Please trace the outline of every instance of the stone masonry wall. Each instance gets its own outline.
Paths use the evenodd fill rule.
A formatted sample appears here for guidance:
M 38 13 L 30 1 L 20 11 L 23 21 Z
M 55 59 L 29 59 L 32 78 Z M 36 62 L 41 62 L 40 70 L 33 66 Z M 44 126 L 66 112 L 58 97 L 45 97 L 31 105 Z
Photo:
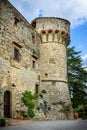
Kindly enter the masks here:
M 69 33 L 69 28 L 70 24 L 67 20 L 55 18 L 36 18 L 32 23 L 32 27 L 36 22 L 36 26 L 35 28 L 39 33 L 40 34 L 42 39 L 42 43 L 40 45 L 40 70 L 41 80 L 40 85 L 42 92 L 45 88 L 46 92 L 47 93 L 43 94 L 43 99 L 46 103 L 47 104 L 46 109 L 46 113 L 48 118 L 53 120 L 54 119 L 71 119 L 73 118 L 72 113 L 72 109 L 71 104 L 68 87 L 67 78 L 67 64 L 66 51 L 66 47 L 69 43 L 70 38 Z M 68 110 L 66 110 L 67 107 Z M 67 112 L 68 111 L 68 114 Z
M 38 34 L 34 31 L 30 25 L 23 17 L 9 2 L 5 3 L 0 1 L 0 90 L 2 94 L 0 98 L 1 99 L 0 104 L 1 104 L 0 111 L 4 114 L 3 109 L 4 111 L 4 102 L 3 104 L 4 98 L 4 92 L 8 90 L 12 93 L 12 104 L 11 117 L 13 116 L 16 110 L 20 110 L 21 106 L 20 99 L 22 92 L 24 92 L 26 90 L 32 91 L 34 94 L 35 90 L 35 83 L 36 85 L 39 81 L 38 82 L 39 68 L 39 54 L 40 56 L 39 47 L 40 39 Z M 14 48 L 17 48 L 19 55 L 19 57 L 18 62 L 14 57 Z M 32 62 L 35 61 L 35 67 L 33 68 Z
M 69 94 L 67 80 L 67 73 L 66 52 L 66 47 L 69 43 L 70 39 L 70 27 L 69 29 L 70 24 L 68 21 L 60 18 L 38 18 L 34 20 L 31 24 L 12 6 L 8 0 L 0 0 L 0 111 L 3 116 L 5 111 L 4 109 L 5 107 L 4 97 L 6 91 L 11 93 L 10 102 L 11 102 L 10 107 L 10 117 L 16 118 L 16 111 L 25 110 L 26 110 L 23 103 L 21 102 L 21 98 L 22 94 L 25 90 L 32 91 L 32 93 L 36 93 L 36 87 L 35 87 L 38 83 L 39 88 L 38 92 L 43 92 L 41 91 L 45 89 L 46 91 L 47 92 L 43 94 L 43 102 L 45 101 L 47 104 L 46 109 L 47 119 L 72 119 L 72 109 Z M 40 120 L 41 114 L 46 120 L 46 118 L 43 113 L 40 113 L 38 117 Z

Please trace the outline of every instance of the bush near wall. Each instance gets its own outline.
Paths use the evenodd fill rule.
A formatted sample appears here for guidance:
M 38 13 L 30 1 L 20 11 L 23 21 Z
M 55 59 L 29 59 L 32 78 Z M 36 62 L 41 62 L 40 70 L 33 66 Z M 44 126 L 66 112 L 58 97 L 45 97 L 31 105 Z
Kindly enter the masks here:
M 87 119 L 87 112 L 78 112 L 80 118 L 85 119 Z
M 25 105 L 28 109 L 28 114 L 30 118 L 31 116 L 31 118 L 35 116 L 34 110 L 35 106 L 35 97 L 37 99 L 36 95 L 34 95 L 29 91 L 30 92 L 26 91 L 25 91 L 22 96 L 22 100 Z
M 0 127 L 3 126 L 7 125 L 6 124 L 6 119 L 4 117 L 0 117 Z

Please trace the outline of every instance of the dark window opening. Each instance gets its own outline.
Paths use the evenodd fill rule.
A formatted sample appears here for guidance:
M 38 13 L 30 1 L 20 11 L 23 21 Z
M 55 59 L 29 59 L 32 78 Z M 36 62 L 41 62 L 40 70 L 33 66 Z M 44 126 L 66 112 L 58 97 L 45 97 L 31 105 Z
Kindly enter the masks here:
M 66 33 L 63 31 L 60 33 L 63 35 Z
M 56 30 L 55 33 L 58 33 L 59 31 L 60 30 Z
M 35 28 L 36 28 L 36 21 L 32 23 L 32 27 Z
M 38 94 L 39 92 L 39 85 L 37 83 L 35 86 L 35 93 Z
M 65 24 L 67 25 L 67 21 Z
M 32 41 L 34 45 L 35 43 L 35 37 L 36 36 L 32 35 Z
M 48 33 L 52 33 L 52 30 L 49 30 Z
M 66 35 L 67 36 L 69 36 L 68 32 Z
M 46 33 L 43 29 L 42 34 L 46 34 Z
M 14 25 L 17 25 L 19 21 L 17 18 L 14 18 Z
M 18 48 L 14 47 L 14 59 L 18 61 L 20 60 L 20 53 Z
M 48 77 L 48 75 L 49 74 L 45 73 L 45 77 Z
M 35 68 L 36 66 L 36 62 L 34 61 L 32 61 L 32 68 Z

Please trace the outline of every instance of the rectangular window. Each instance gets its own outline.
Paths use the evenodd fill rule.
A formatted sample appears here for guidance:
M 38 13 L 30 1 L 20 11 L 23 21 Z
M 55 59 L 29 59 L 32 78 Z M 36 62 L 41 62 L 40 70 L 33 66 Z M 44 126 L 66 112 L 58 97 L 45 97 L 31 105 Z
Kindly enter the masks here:
M 14 59 L 19 62 L 20 58 L 20 53 L 18 48 L 16 47 L 14 47 Z
M 36 68 L 36 63 L 33 59 L 32 64 L 32 68 Z
M 36 36 L 32 35 L 32 41 L 34 45 L 35 43 L 35 37 Z
M 39 85 L 37 83 L 35 86 L 35 93 L 38 94 L 39 92 Z

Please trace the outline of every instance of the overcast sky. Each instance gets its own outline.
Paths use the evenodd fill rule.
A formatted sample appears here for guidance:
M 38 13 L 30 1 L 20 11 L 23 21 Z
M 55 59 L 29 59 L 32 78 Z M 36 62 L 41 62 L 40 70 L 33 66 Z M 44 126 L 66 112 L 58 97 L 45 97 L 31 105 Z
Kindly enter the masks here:
M 78 51 L 82 51 L 82 53 L 81 54 L 83 58 L 85 63 L 87 64 L 87 0 L 9 0 L 22 14 L 30 23 L 34 18 L 41 16 L 46 17 L 46 16 L 48 17 L 52 16 L 53 17 L 59 17 L 64 18 L 70 21 L 71 23 L 71 46 L 75 46 L 77 52 Z

